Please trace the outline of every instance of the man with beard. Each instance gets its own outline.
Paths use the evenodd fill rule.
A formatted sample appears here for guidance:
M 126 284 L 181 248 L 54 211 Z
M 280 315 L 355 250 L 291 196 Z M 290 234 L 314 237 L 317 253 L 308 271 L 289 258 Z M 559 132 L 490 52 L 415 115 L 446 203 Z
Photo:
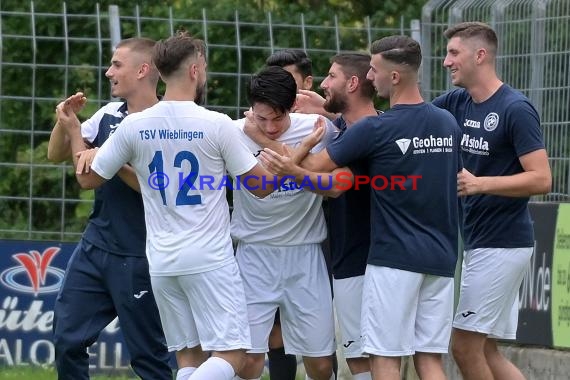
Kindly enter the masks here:
M 153 51 L 152 59 L 166 85 L 165 93 L 161 102 L 139 113 L 127 117 L 119 128 L 98 151 L 90 168 L 86 167 L 83 155 L 78 159 L 76 175 L 82 188 L 97 188 L 114 175 L 127 161 L 135 170 L 143 197 L 148 236 L 146 249 L 151 280 L 169 351 L 175 351 L 178 367 L 177 380 L 212 380 L 231 380 L 244 363 L 246 350 L 251 348 L 244 290 L 233 251 L 229 228 L 229 212 L 225 189 L 229 183 L 225 171 L 238 178 L 236 183 L 261 198 L 274 191 L 273 177 L 251 155 L 228 116 L 199 106 L 194 102 L 204 90 L 206 81 L 205 43 L 181 31 L 176 35 L 158 42 Z M 68 133 L 77 128 L 79 123 L 74 114 L 59 110 L 58 115 Z M 212 352 L 206 362 L 202 350 Z
M 135 373 L 143 379 L 154 379 L 171 380 L 172 372 L 168 364 L 169 358 L 148 271 L 148 263 L 145 253 L 146 232 L 144 222 L 143 203 L 135 175 L 126 164 L 119 174 L 95 192 L 95 202 L 86 228 L 67 266 L 64 282 L 57 297 L 54 308 L 54 332 L 55 360 L 59 379 L 87 379 L 89 370 L 89 356 L 86 349 L 97 340 L 99 334 L 114 318 L 118 316 Z M 51 133 L 48 148 L 48 160 L 60 162 L 70 158 L 77 164 L 76 153 L 90 146 L 99 147 L 117 130 L 122 128 L 122 122 L 127 115 L 139 112 L 157 103 L 156 89 L 159 73 L 151 62 L 152 50 L 156 41 L 144 38 L 124 39 L 117 45 L 105 75 L 111 81 L 111 96 L 123 99 L 105 105 L 73 132 L 72 136 L 68 135 L 59 118 Z M 87 101 L 83 93 L 79 92 L 57 105 L 58 113 L 78 113 Z
M 329 214 L 328 227 L 332 260 L 333 287 L 334 303 L 341 334 L 343 350 L 349 369 L 355 380 L 371 379 L 368 358 L 362 355 L 360 324 L 362 293 L 362 287 L 370 243 L 370 185 L 362 185 L 359 190 L 352 189 L 328 200 Z M 339 130 L 338 138 L 357 121 L 367 116 L 377 116 L 373 101 L 375 91 L 371 81 L 366 78 L 370 65 L 370 55 L 362 53 L 347 53 L 335 55 L 331 59 L 331 66 L 327 76 L 320 85 L 325 95 L 324 110 L 330 113 L 341 115 L 332 122 Z M 348 167 L 356 175 L 367 175 L 367 163 L 361 160 L 351 163 Z

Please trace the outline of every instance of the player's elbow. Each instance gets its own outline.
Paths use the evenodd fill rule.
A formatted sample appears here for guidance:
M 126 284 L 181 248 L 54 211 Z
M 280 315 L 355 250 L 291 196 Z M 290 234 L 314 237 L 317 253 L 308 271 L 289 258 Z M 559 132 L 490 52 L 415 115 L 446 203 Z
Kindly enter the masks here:
M 76 174 L 76 178 L 81 188 L 82 189 L 87 190 L 91 190 L 96 188 L 100 186 L 102 184 L 94 176 L 85 174 Z
M 537 194 L 546 194 L 552 191 L 552 178 L 549 172 L 548 175 L 541 176 L 540 180 L 537 183 Z
M 66 157 L 53 149 L 49 149 L 51 148 L 48 146 L 47 155 L 47 159 L 51 162 L 56 163 L 60 163 L 64 161 L 65 161 Z

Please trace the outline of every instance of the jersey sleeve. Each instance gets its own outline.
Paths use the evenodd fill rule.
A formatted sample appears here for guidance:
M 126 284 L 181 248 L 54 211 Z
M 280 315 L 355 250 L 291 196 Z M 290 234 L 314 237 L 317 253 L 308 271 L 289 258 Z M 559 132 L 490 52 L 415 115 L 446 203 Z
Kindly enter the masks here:
M 102 119 L 104 115 L 108 112 L 110 107 L 112 107 L 113 103 L 110 103 L 100 108 L 98 111 L 97 111 L 88 119 L 84 121 L 81 125 L 81 132 L 83 139 L 89 142 L 89 143 L 93 143 L 97 136 L 99 132 L 99 126 Z
M 377 117 L 371 117 L 362 120 L 356 123 L 351 127 L 347 129 L 345 133 L 326 147 L 327 151 L 333 162 L 340 167 L 346 166 L 352 162 L 372 155 L 374 148 L 377 144 L 374 132 L 380 127 L 378 125 L 374 125 L 372 121 L 377 119 Z
M 514 103 L 509 107 L 506 113 L 507 122 L 506 127 L 507 133 L 518 157 L 534 151 L 545 148 L 538 114 L 534 107 L 527 100 Z
M 243 131 L 239 129 L 239 124 L 236 125 L 237 121 L 233 121 L 228 117 L 224 117 L 220 119 L 219 137 L 221 153 L 226 165 L 228 172 L 234 177 L 249 171 L 257 164 L 257 160 L 253 156 L 245 144 L 243 137 Z
M 121 128 L 118 128 L 99 149 L 92 164 L 91 168 L 102 177 L 106 179 L 111 179 L 119 170 L 122 166 L 131 160 L 134 149 L 133 144 L 136 143 L 138 136 L 134 136 L 135 129 L 128 126 L 129 122 L 127 117 L 121 124 Z

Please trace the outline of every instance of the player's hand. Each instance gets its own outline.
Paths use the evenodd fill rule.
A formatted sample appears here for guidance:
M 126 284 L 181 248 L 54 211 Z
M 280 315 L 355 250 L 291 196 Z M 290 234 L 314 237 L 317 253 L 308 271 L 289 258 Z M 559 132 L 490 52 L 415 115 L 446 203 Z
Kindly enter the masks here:
M 76 174 L 80 175 L 81 174 L 85 174 L 89 173 L 92 163 L 99 148 L 96 148 L 85 150 L 77 153 L 76 155 L 78 159 L 77 164 L 76 170 Z
M 480 179 L 465 169 L 461 169 L 463 170 L 457 173 L 457 190 L 459 196 L 463 196 L 472 195 L 480 193 Z
M 295 176 L 299 171 L 300 168 L 293 162 L 292 158 L 292 152 L 290 148 L 285 144 L 283 144 L 282 147 L 284 153 L 282 155 L 266 147 L 261 153 L 259 157 L 262 163 L 270 173 L 280 176 L 291 175 Z
M 261 146 L 267 146 L 269 138 L 264 134 L 257 124 L 254 119 L 254 112 L 250 109 L 244 112 L 245 119 L 244 126 L 243 130 L 246 135 L 247 136 L 256 143 Z
M 321 115 L 327 112 L 323 108 L 326 99 L 316 92 L 308 90 L 299 90 L 296 99 L 295 103 L 293 107 L 293 112 L 296 112 L 310 114 L 319 114 Z
M 302 140 L 301 144 L 306 147 L 310 150 L 315 146 L 321 141 L 325 134 L 326 128 L 326 122 L 323 117 L 319 117 L 316 121 L 314 125 L 313 131 Z
M 59 103 L 57 107 L 62 109 L 63 111 L 67 113 L 71 112 L 76 114 L 80 112 L 83 108 L 86 103 L 87 99 L 82 92 L 77 92 L 76 94 L 72 95 L 65 100 Z

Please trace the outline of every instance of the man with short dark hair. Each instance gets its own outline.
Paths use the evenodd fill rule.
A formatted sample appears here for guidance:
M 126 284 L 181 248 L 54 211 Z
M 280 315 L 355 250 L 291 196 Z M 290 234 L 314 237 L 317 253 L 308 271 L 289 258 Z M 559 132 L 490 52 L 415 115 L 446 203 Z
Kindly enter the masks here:
M 525 96 L 501 81 L 496 74 L 497 37 L 491 26 L 478 22 L 464 22 L 451 27 L 443 33 L 448 40 L 447 53 L 443 64 L 450 72 L 453 85 L 461 87 L 436 98 L 432 103 L 451 112 L 463 130 L 461 145 L 465 168 L 457 177 L 458 190 L 463 202 L 464 257 L 459 302 L 453 323 L 452 346 L 453 355 L 465 379 L 525 379 L 520 370 L 500 353 L 495 339 L 515 339 L 518 320 L 518 291 L 532 256 L 534 243 L 533 228 L 527 205 L 530 196 L 549 192 L 551 187 L 551 175 L 537 111 Z
M 238 241 L 236 256 L 244 284 L 248 307 L 247 311 L 252 339 L 252 348 L 248 353 L 248 363 L 239 376 L 244 379 L 258 379 L 262 373 L 265 353 L 268 349 L 268 337 L 273 324 L 275 312 L 279 307 L 285 352 L 303 357 L 308 379 L 328 380 L 333 377 L 331 354 L 335 351 L 334 340 L 334 324 L 330 283 L 320 244 L 326 236 L 326 229 L 321 203 L 322 197 L 308 191 L 290 179 L 281 182 L 278 190 L 261 200 L 244 191 L 234 191 L 234 208 L 231 225 L 232 236 Z M 320 116 L 294 113 L 289 112 L 296 98 L 297 86 L 292 75 L 281 67 L 268 66 L 252 77 L 247 94 L 252 112 L 251 117 L 256 126 L 267 138 L 286 144 L 299 144 L 303 138 L 311 133 Z M 253 155 L 258 156 L 262 148 L 244 135 L 244 140 Z M 235 122 L 242 127 L 245 120 Z M 329 122 L 328 127 L 331 133 L 334 129 Z

